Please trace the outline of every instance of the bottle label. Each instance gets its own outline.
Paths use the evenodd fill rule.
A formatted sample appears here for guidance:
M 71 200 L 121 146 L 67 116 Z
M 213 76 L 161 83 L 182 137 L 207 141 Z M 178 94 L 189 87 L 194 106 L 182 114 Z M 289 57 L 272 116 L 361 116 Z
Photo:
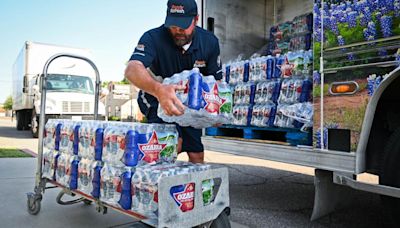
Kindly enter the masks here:
M 160 143 L 158 139 L 157 134 L 154 130 L 152 134 L 152 135 L 147 144 L 138 144 L 140 154 L 139 157 L 144 161 L 148 163 L 154 162 L 158 161 L 160 153 L 162 152 L 167 145 L 167 144 Z
M 183 213 L 184 212 L 189 211 L 193 209 L 194 207 L 194 196 L 195 188 L 194 183 L 188 183 L 190 184 L 186 184 L 174 187 L 171 190 L 171 194 L 177 204 Z
M 217 83 L 215 83 L 213 87 L 210 91 L 211 92 L 205 92 L 203 89 L 203 97 L 206 103 L 204 108 L 207 112 L 219 114 L 220 112 L 220 108 L 226 101 L 226 99 L 220 97 L 219 95 Z

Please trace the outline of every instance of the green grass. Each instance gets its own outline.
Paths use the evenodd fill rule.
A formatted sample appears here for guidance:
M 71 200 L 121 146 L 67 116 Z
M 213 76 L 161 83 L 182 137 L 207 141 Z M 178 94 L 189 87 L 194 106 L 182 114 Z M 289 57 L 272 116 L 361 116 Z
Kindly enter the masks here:
M 0 158 L 10 158 L 27 157 L 32 157 L 32 156 L 21 151 L 17 149 L 1 148 L 0 149 Z

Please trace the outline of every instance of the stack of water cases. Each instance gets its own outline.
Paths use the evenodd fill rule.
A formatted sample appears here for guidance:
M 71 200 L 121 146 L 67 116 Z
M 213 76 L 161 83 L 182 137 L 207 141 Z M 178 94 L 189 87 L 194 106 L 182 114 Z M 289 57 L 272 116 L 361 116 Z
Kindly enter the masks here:
M 310 14 L 294 17 L 293 21 L 285 22 L 281 24 L 271 27 L 270 32 L 270 43 L 268 52 L 272 54 L 279 54 L 286 53 L 289 51 L 310 50 L 312 42 L 312 36 L 313 16 L 314 15 Z
M 312 85 L 311 75 L 312 73 L 312 52 L 300 50 L 295 52 L 290 52 L 285 55 L 267 56 L 260 57 L 249 60 L 231 63 L 224 66 L 223 69 L 224 80 L 229 83 L 233 90 L 233 111 L 234 125 L 245 126 L 272 127 L 299 128 L 303 126 L 305 122 L 309 122 L 312 117 L 311 95 Z
M 217 82 L 213 76 L 204 76 L 200 73 L 198 67 L 190 71 L 184 71 L 164 80 L 163 84 L 184 85 L 186 90 L 177 91 L 177 96 L 184 105 L 186 110 L 182 116 L 167 116 L 159 105 L 158 112 L 158 116 L 165 121 L 177 123 L 181 126 L 191 126 L 195 128 L 203 128 L 212 126 L 216 124 L 227 124 L 232 122 L 232 93 L 229 85 L 225 82 Z
M 281 88 L 280 92 L 274 125 L 278 127 L 293 128 L 300 128 L 304 126 L 308 127 L 312 125 L 313 108 L 311 103 L 312 99 L 312 95 L 311 93 L 313 84 L 312 81 L 312 51 L 305 51 L 301 50 L 296 52 L 288 52 L 285 58 L 283 66 L 281 66 L 282 74 Z
M 45 126 L 44 145 L 44 155 L 43 176 L 58 183 L 67 188 L 78 191 L 108 204 L 127 210 L 139 211 L 144 215 L 154 218 L 158 216 L 158 196 L 157 187 L 160 180 L 164 177 L 203 171 L 209 169 L 210 165 L 200 165 L 184 162 L 176 162 L 178 134 L 175 125 L 165 124 L 153 124 L 131 123 L 96 121 L 84 121 L 56 120 L 50 119 Z M 182 211 L 187 211 L 193 209 L 194 197 L 194 184 L 188 183 L 171 188 L 170 193 Z M 204 204 L 210 204 L 213 199 L 213 180 L 204 180 L 202 186 Z

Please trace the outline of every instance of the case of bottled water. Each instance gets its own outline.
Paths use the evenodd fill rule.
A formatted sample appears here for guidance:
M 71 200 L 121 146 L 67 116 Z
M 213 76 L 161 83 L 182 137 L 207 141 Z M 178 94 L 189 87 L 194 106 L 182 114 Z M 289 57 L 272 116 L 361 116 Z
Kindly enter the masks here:
M 185 71 L 181 73 L 173 75 L 171 78 L 164 80 L 163 84 L 171 84 L 186 85 L 186 89 L 182 91 L 177 91 L 177 96 L 185 106 L 184 114 L 180 116 L 167 116 L 162 109 L 160 105 L 158 109 L 158 116 L 166 122 L 173 122 L 178 124 L 181 126 L 191 126 L 197 128 L 203 128 L 212 126 L 218 123 L 221 124 L 227 124 L 232 122 L 232 93 L 229 85 L 225 82 L 217 82 L 213 76 L 202 76 L 197 67 L 190 71 Z

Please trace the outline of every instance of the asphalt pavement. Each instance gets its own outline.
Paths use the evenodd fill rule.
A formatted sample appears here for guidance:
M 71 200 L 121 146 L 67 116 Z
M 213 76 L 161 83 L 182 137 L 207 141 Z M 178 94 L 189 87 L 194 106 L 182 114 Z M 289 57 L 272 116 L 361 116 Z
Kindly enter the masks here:
M 313 169 L 299 166 L 267 161 L 240 156 L 234 156 L 210 151 L 206 151 L 206 161 L 217 166 L 223 166 L 229 169 L 231 214 L 230 219 L 233 223 L 233 227 L 381 227 L 385 224 L 384 213 L 378 195 L 356 191 L 349 189 L 347 196 L 335 211 L 331 214 L 314 222 L 310 222 L 314 198 Z M 92 205 L 79 204 L 68 206 L 57 205 L 55 199 L 59 189 L 46 190 L 42 204 L 41 212 L 36 216 L 29 215 L 26 210 L 26 193 L 32 191 L 34 186 L 34 175 L 36 168 L 36 158 L 21 158 L 19 159 L 0 159 L 0 215 L 0 227 L 134 227 L 138 223 L 131 218 L 111 210 L 105 215 L 98 214 Z M 35 152 L 37 148 L 37 139 L 30 139 L 30 131 L 17 131 L 9 119 L 0 119 L 0 147 L 11 147 L 25 149 Z M 178 158 L 182 160 L 187 159 L 184 155 Z

